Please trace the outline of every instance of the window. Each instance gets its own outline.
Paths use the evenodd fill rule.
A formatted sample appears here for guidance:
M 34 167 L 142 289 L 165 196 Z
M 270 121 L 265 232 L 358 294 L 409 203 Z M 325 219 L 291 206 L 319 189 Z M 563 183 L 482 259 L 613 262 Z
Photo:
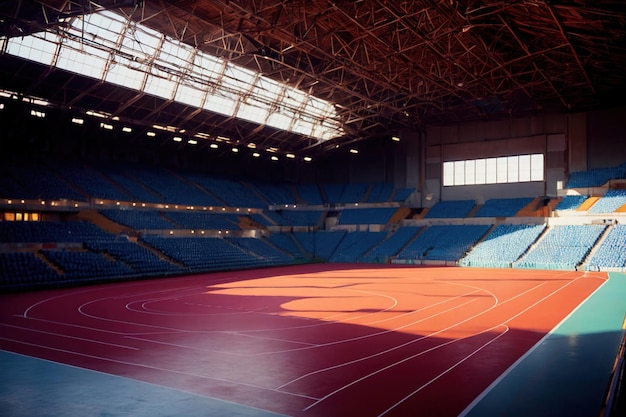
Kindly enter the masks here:
M 544 159 L 543 154 L 535 154 L 531 156 L 531 181 L 543 181 L 544 177 Z
M 74 17 L 68 26 L 55 27 L 54 31 L 35 33 L 28 36 L 11 38 L 5 41 L 6 53 L 101 80 L 168 100 L 173 99 L 182 103 L 222 114 L 297 133 L 323 141 L 344 135 L 342 123 L 332 103 L 314 97 L 307 93 L 206 53 L 110 11 Z
M 533 154 L 531 155 L 517 155 L 504 157 L 456 161 L 448 161 L 443 163 L 443 185 L 447 186 L 513 183 L 535 181 L 544 181 L 544 158 L 543 154 Z

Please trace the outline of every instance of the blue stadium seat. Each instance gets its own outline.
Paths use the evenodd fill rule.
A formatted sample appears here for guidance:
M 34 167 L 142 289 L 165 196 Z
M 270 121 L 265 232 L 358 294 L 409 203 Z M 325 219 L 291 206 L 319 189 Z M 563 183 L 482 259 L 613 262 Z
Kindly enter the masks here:
M 426 214 L 423 218 L 462 218 L 466 217 L 476 204 L 474 200 L 454 200 L 452 201 L 441 201 L 435 204 Z
M 604 230 L 606 226 L 602 225 L 558 225 L 551 227 L 531 250 L 517 261 L 513 263 L 514 267 L 520 268 L 568 270 L 574 270 L 583 260 Z
M 472 266 L 502 268 L 509 268 L 513 262 L 517 260 L 537 239 L 545 229 L 545 225 L 497 225 L 488 235 L 484 240 L 476 245 L 459 263 L 462 266 Z

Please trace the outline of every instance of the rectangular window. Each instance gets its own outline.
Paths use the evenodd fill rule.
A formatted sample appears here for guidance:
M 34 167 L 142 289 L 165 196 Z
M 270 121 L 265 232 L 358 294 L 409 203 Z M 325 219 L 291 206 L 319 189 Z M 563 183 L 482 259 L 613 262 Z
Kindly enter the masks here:
M 520 155 L 519 158 L 519 181 L 522 182 L 526 182 L 530 181 L 530 171 L 531 173 L 530 166 L 530 155 Z
M 466 160 L 465 163 L 465 185 L 474 185 L 475 183 L 475 161 L 473 160 Z
M 531 157 L 531 181 L 543 181 L 544 177 L 543 172 L 544 174 L 544 159 L 543 154 L 532 154 Z
M 464 168 L 465 166 L 464 161 L 455 161 L 454 164 L 454 184 L 457 185 L 464 185 L 465 175 Z
M 486 160 L 484 159 L 479 159 L 475 161 L 475 184 L 485 184 L 486 182 Z
M 443 185 L 446 186 L 450 186 L 454 185 L 454 163 L 452 162 L 444 162 L 443 167 Z
M 496 166 L 496 158 L 489 158 L 487 159 L 486 160 L 486 184 L 495 184 L 496 182 L 496 175 L 497 171 Z
M 506 181 L 512 183 L 519 182 L 519 170 L 518 172 L 519 166 L 519 157 L 517 156 L 511 156 L 507 158 L 508 171 L 507 172 L 508 180 Z
M 443 162 L 443 186 L 475 185 L 513 183 L 544 180 L 544 154 L 533 154 L 531 155 L 516 155 L 503 157 L 458 161 L 451 161 Z
M 500 157 L 496 159 L 497 168 L 496 175 L 496 182 L 499 183 L 506 183 L 508 182 L 507 177 L 508 170 L 507 163 L 507 158 L 505 157 Z

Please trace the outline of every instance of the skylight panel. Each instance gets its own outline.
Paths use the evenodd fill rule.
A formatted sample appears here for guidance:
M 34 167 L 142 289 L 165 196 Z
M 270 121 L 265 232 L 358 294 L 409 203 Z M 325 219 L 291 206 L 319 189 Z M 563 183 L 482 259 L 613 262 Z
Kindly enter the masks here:
M 200 86 L 195 85 L 191 85 L 180 83 L 178 86 L 174 99 L 181 103 L 187 104 L 191 106 L 198 107 L 203 107 L 204 99 L 206 92 L 201 89 Z
M 94 78 L 101 78 L 103 74 L 106 63 L 109 53 L 82 43 L 72 39 L 67 39 L 61 46 L 56 64 L 57 67 L 69 71 L 85 75 Z
M 105 81 L 137 90 L 141 90 L 143 85 L 144 79 L 146 75 L 144 71 L 129 68 L 127 60 L 120 60 L 121 62 L 112 63 L 105 76 Z
M 236 116 L 241 118 L 255 122 L 261 124 L 265 124 L 268 115 L 267 106 L 262 103 L 256 102 L 258 101 L 248 100 L 252 103 L 240 102 L 238 111 Z
M 251 90 L 256 80 L 256 75 L 254 72 L 237 67 L 227 62 L 222 81 L 222 85 L 227 89 L 231 89 L 231 91 L 245 94 Z
M 149 74 L 146 81 L 144 92 L 149 94 L 168 99 L 171 99 L 173 95 L 178 81 L 178 77 L 172 76 L 166 72 L 151 68 L 151 73 L 155 73 L 158 75 Z
M 299 133 L 306 136 L 311 136 L 313 132 L 313 123 L 310 121 L 302 119 L 296 119 L 292 128 L 294 132 Z
M 114 37 L 110 38 L 111 35 L 119 35 L 123 30 L 127 23 L 118 15 L 105 11 L 103 12 L 86 15 L 82 18 L 88 26 L 89 24 L 89 32 L 102 36 L 109 36 L 109 39 L 115 39 Z M 72 27 L 79 31 L 83 30 L 83 23 L 81 19 L 77 19 L 72 22 Z
M 301 107 L 306 98 L 306 95 L 298 90 L 288 88 L 286 91 L 281 104 L 291 111 L 298 111 Z
M 283 86 L 272 80 L 260 77 L 259 77 L 256 83 L 254 91 L 255 95 L 256 95 L 265 99 L 269 102 L 275 102 L 278 98 L 283 90 Z
M 132 25 L 126 29 L 126 35 L 123 42 L 124 46 L 134 51 L 139 51 L 146 55 L 146 57 L 155 57 L 158 49 L 162 42 L 163 35 L 155 31 L 144 26 Z
M 184 45 L 167 40 L 166 39 L 160 49 L 158 59 L 161 64 L 167 67 L 177 69 L 186 68 L 189 64 L 190 59 L 193 54 L 193 50 L 191 48 Z
M 197 53 L 194 59 L 193 74 L 206 79 L 210 82 L 216 82 L 221 78 L 225 68 L 225 61 L 219 58 L 200 53 Z
M 293 122 L 293 118 L 289 115 L 282 113 L 278 112 L 274 112 L 269 115 L 267 121 L 267 125 L 274 127 L 278 129 L 290 131 L 292 122 Z
M 206 99 L 204 106 L 205 109 L 224 115 L 229 116 L 233 116 L 236 106 L 238 98 L 236 94 L 224 91 L 219 91 L 213 94 L 209 94 Z
M 166 99 L 170 99 L 231 117 L 235 117 L 324 140 L 343 135 L 343 131 L 332 104 L 298 90 L 226 61 L 222 58 L 212 56 L 116 14 L 106 11 L 71 19 L 70 28 L 58 28 L 65 33 L 44 32 L 5 40 L 7 53 L 128 88 Z
M 44 64 L 49 65 L 53 62 L 53 58 L 56 52 L 57 46 L 57 37 L 51 33 L 45 32 L 37 36 L 29 36 L 21 38 L 13 38 L 9 40 L 7 47 L 7 53 L 21 57 L 30 60 Z

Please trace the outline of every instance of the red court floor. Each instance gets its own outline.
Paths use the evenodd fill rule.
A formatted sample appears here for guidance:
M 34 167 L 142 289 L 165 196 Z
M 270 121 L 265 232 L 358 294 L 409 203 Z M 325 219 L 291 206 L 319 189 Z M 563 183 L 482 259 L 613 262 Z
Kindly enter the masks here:
M 292 416 L 404 416 L 411 415 L 456 416 L 512 364 L 558 324 L 607 279 L 606 274 L 577 272 L 348 265 L 310 265 L 221 273 L 0 296 L 0 349 L 117 375 Z

